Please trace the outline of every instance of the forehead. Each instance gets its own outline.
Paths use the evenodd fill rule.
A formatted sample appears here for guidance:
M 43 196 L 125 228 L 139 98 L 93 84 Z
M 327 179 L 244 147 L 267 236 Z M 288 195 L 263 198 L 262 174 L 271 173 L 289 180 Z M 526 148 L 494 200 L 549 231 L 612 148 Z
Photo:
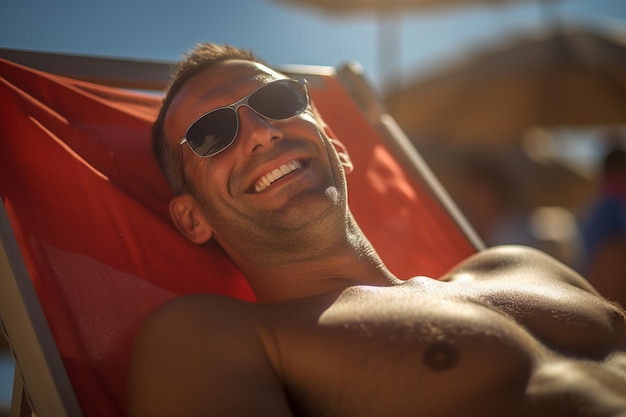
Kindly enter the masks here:
M 277 79 L 287 78 L 285 76 L 259 63 L 248 61 L 233 60 L 224 62 L 200 72 L 187 81 L 183 87 L 178 91 L 171 103 L 166 116 L 164 128 L 167 137 L 182 138 L 188 126 L 201 115 L 215 108 L 229 104 L 241 98 L 262 84 Z

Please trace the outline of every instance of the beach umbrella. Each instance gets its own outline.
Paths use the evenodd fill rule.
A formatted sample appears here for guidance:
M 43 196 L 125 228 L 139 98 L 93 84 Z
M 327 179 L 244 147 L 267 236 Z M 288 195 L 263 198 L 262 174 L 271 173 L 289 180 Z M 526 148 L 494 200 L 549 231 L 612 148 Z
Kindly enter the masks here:
M 336 15 L 348 15 L 368 13 L 374 13 L 378 18 L 379 31 L 377 45 L 378 65 L 381 78 L 385 78 L 390 69 L 399 64 L 401 53 L 401 45 L 400 26 L 396 20 L 403 13 L 414 11 L 424 11 L 445 10 L 455 8 L 469 7 L 481 5 L 485 6 L 506 5 L 514 3 L 529 2 L 539 3 L 546 9 L 560 1 L 558 0 L 273 0 L 286 5 L 303 6 Z
M 519 2 L 520 0 L 277 0 L 284 3 L 313 7 L 332 13 L 379 12 L 389 12 L 406 10 L 431 9 L 446 7 L 457 7 L 477 4 L 490 5 L 495 5 Z
M 439 144 L 479 144 L 489 146 L 499 145 L 521 140 L 528 128 L 587 127 L 626 124 L 626 40 L 596 31 L 577 28 L 557 28 L 550 31 L 513 39 L 503 44 L 482 50 L 416 81 L 405 88 L 390 93 L 385 97 L 386 108 L 415 143 L 435 142 Z

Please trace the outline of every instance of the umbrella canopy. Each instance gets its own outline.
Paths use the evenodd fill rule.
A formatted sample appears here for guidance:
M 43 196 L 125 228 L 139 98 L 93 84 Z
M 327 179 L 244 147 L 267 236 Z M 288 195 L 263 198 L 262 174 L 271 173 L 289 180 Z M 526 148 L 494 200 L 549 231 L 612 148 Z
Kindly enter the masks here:
M 574 210 L 580 208 L 590 197 L 597 184 L 595 176 L 584 174 L 569 164 L 552 157 L 538 158 L 529 154 L 521 144 L 504 148 L 493 148 L 447 147 L 435 144 L 422 145 L 420 151 L 444 186 L 462 207 L 463 199 L 480 199 L 480 187 L 476 188 L 476 182 L 489 182 L 494 189 L 508 200 L 509 208 L 522 210 L 542 206 L 561 206 Z
M 434 8 L 438 8 L 452 6 L 466 6 L 474 4 L 482 4 L 489 5 L 519 2 L 521 0 L 277 0 L 285 3 L 315 7 L 333 13 L 374 12 L 381 12 L 399 10 Z
M 385 83 L 385 79 L 400 61 L 400 26 L 395 19 L 403 12 L 411 10 L 444 9 L 482 5 L 502 5 L 527 1 L 539 1 L 544 5 L 555 3 L 560 0 L 273 0 L 287 5 L 302 6 L 313 8 L 335 14 L 376 13 L 380 18 L 380 27 L 378 45 L 378 63 L 381 81 Z
M 608 125 L 626 123 L 626 43 L 621 39 L 586 30 L 562 28 L 551 33 L 518 39 L 497 48 L 484 51 L 456 64 L 438 71 L 431 78 L 425 78 L 409 87 L 389 94 L 386 99 L 387 109 L 415 142 L 434 141 L 440 143 L 479 143 L 491 145 L 521 139 L 527 129 L 534 126 L 549 127 Z

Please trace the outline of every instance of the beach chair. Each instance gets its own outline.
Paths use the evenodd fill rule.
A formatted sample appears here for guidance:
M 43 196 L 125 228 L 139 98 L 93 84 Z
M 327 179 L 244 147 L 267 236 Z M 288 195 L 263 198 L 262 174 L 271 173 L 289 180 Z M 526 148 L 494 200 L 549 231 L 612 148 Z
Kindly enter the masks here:
M 254 302 L 254 296 L 242 276 L 216 245 L 195 246 L 179 235 L 169 220 L 167 204 L 171 194 L 150 153 L 150 131 L 170 67 L 166 64 L 30 53 L 0 49 L 0 55 L 11 59 L 0 61 L 0 193 L 3 203 L 0 209 L 0 312 L 3 328 L 15 358 L 16 370 L 12 408 L 12 416 L 49 416 L 124 417 L 125 383 L 132 339 L 143 319 L 158 306 L 180 295 L 198 292 L 212 292 Z M 394 121 L 385 114 L 357 66 L 348 65 L 337 70 L 324 67 L 283 67 L 295 78 L 307 78 L 314 102 L 339 139 L 345 143 L 356 166 L 349 176 L 350 204 L 356 218 L 391 270 L 402 279 L 420 274 L 436 277 L 483 246 Z M 127 89 L 151 88 L 158 93 Z

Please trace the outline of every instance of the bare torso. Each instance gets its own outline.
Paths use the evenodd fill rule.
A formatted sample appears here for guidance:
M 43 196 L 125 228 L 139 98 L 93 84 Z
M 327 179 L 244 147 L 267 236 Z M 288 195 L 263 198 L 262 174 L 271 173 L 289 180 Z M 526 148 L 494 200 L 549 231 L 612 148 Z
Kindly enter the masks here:
M 192 296 L 168 306 L 146 331 L 146 342 L 163 344 L 161 356 L 145 356 L 133 372 L 131 383 L 131 410 L 156 388 L 144 382 L 165 379 L 173 382 L 159 387 L 178 407 L 204 407 L 208 415 L 251 415 L 287 415 L 310 416 L 552 416 L 626 416 L 626 321 L 622 310 L 591 293 L 585 282 L 541 255 L 523 252 L 489 251 L 468 260 L 442 281 L 418 277 L 393 287 L 351 287 L 340 293 L 274 305 L 249 304 L 210 295 Z M 157 340 L 165 325 L 173 328 L 177 344 Z M 174 361 L 154 371 L 152 361 L 165 356 Z M 204 390 L 177 388 L 183 382 Z

